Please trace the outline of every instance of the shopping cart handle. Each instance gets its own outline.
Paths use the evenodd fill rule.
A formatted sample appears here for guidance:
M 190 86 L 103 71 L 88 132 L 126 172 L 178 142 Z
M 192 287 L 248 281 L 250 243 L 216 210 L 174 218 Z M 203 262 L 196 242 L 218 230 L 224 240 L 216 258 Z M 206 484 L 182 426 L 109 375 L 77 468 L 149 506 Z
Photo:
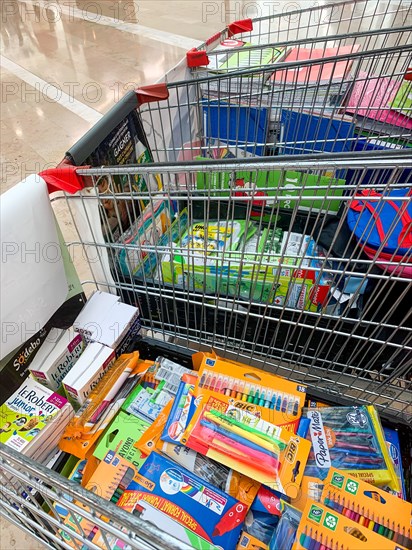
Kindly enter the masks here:
M 242 20 L 236 21 L 228 25 L 228 36 L 230 37 L 244 32 L 248 32 L 253 30 L 253 23 L 252 19 L 246 19 Z
M 207 66 L 210 61 L 206 51 L 204 50 L 198 50 L 194 48 L 190 50 L 186 53 L 187 64 L 188 68 L 193 68 L 203 66 Z
M 404 76 L 404 80 L 411 81 L 412 81 L 412 67 L 407 69 L 405 74 Z
M 161 83 L 141 87 L 135 90 L 138 100 L 139 106 L 145 103 L 158 102 L 169 98 L 169 92 L 166 83 Z
M 82 176 L 77 174 L 77 170 L 80 168 L 84 169 L 86 168 L 90 168 L 90 166 L 77 167 L 63 162 L 58 167 L 45 170 L 39 173 L 39 176 L 44 179 L 47 185 L 49 193 L 50 194 L 57 191 L 64 191 L 70 194 L 73 194 L 85 187 Z

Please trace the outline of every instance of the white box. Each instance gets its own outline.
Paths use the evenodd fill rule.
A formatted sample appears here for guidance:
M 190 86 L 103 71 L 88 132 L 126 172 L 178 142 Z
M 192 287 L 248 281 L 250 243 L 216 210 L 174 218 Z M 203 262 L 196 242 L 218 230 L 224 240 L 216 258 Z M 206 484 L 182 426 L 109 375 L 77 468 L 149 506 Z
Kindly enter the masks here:
M 64 388 L 71 403 L 76 407 L 83 405 L 88 396 L 113 363 L 115 360 L 115 351 L 99 343 L 90 343 L 69 373 L 65 377 L 62 382 Z
M 33 377 L 39 382 L 54 391 L 58 391 L 62 381 L 74 365 L 84 350 L 85 346 L 82 336 L 74 332 L 73 329 L 64 330 L 52 329 L 30 365 L 29 369 Z
M 89 299 L 77 317 L 73 324 L 74 330 L 83 334 L 84 334 L 87 339 L 105 316 L 108 310 L 115 304 L 119 302 L 119 296 L 99 291 L 96 291 Z
M 117 357 L 124 352 L 130 342 L 140 330 L 140 325 L 139 310 L 135 307 L 123 303 L 118 301 L 111 302 L 103 292 L 98 297 L 95 293 L 83 309 L 74 324 L 75 330 L 83 334 L 86 339 L 91 342 L 97 342 L 116 350 Z M 100 303 L 104 303 L 104 308 L 101 307 Z

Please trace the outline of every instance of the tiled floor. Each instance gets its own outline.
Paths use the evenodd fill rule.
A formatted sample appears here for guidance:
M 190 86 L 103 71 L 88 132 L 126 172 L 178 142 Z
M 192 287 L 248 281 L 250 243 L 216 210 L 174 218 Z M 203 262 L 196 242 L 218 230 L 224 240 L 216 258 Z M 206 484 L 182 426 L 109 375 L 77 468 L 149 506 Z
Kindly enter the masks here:
M 128 88 L 155 82 L 184 56 L 186 51 L 225 26 L 229 21 L 305 8 L 330 2 L 332 0 L 257 1 L 241 0 L 100 0 L 92 2 L 85 0 L 46 1 L 40 0 L 2 0 L 1 50 L 2 82 L 1 115 L 1 157 L 2 173 L 1 192 L 5 191 L 28 174 L 39 171 L 60 161 L 66 150 L 82 136 L 115 102 Z M 42 547 L 6 522 L 2 522 L 0 534 L 0 549 L 35 550 Z M 385 13 L 387 1 L 372 0 L 370 10 Z M 347 13 L 361 18 L 354 3 Z M 381 25 L 388 27 L 392 22 L 382 17 Z

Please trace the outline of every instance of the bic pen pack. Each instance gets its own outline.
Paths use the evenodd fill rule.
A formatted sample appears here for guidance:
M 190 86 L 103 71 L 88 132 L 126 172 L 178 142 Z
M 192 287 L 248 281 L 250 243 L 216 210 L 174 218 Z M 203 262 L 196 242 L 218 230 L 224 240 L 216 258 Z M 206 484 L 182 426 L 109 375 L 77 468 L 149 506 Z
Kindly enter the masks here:
M 147 370 L 148 364 L 144 361 L 140 361 L 138 351 L 133 353 L 121 355 L 115 363 L 93 390 L 84 404 L 66 428 L 59 444 L 60 449 L 70 453 L 81 459 L 89 457 L 94 451 L 98 439 L 117 413 L 130 391 L 137 383 L 141 374 Z
M 203 548 L 207 548 L 210 543 L 226 550 L 234 550 L 247 512 L 247 506 L 167 458 L 152 452 L 118 502 L 118 506 L 132 513 L 141 513 L 143 519 L 151 520 L 152 515 L 157 518 L 157 524 L 165 528 L 173 535 L 189 544 L 193 535 L 202 538 L 204 542 Z
M 253 367 L 222 359 L 214 354 L 201 352 L 193 356 L 194 367 L 199 369 L 199 375 L 194 394 L 199 397 L 206 391 L 212 391 L 218 394 L 228 396 L 243 402 L 258 406 L 270 413 L 270 421 L 277 425 L 288 429 L 296 433 L 306 395 L 306 386 L 295 383 Z
M 281 493 L 293 498 L 297 496 L 300 484 L 310 449 L 310 442 L 264 419 L 267 409 L 240 401 L 227 396 L 209 392 L 208 398 L 201 401 L 181 441 L 184 444 L 198 452 L 248 476 Z

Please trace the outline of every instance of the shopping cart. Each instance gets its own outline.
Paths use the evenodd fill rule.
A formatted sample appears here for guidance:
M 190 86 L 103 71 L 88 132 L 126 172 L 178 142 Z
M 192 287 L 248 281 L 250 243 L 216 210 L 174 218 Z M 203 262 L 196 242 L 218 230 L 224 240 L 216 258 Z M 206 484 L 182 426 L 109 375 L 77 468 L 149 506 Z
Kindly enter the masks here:
M 312 396 L 340 404 L 374 403 L 383 418 L 402 430 L 411 422 L 411 251 L 400 244 L 388 254 L 388 246 L 410 201 L 411 161 L 407 145 L 412 133 L 402 126 L 390 138 L 396 146 L 379 149 L 375 141 L 389 138 L 381 126 L 360 124 L 342 137 L 321 134 L 319 126 L 311 127 L 311 135 L 297 141 L 282 118 L 282 111 L 341 118 L 354 76 L 365 89 L 366 70 L 401 85 L 411 65 L 411 8 L 409 4 L 351 1 L 289 13 L 286 26 L 281 15 L 264 18 L 231 26 L 194 51 L 166 77 L 166 82 L 129 93 L 100 123 L 69 151 L 60 169 L 41 173 L 51 190 L 62 189 L 66 192 L 52 198 L 57 210 L 66 208 L 77 234 L 69 244 L 75 258 L 79 249 L 88 260 L 89 275 L 83 282 L 86 294 L 96 287 L 118 293 L 124 301 L 140 306 L 144 333 L 156 335 L 157 342 L 145 339 L 135 344 L 145 358 L 163 355 L 190 364 L 190 350 L 215 348 L 220 355 L 254 365 L 307 385 Z M 100 548 L 87 538 L 79 523 L 82 517 L 94 522 L 100 529 L 106 548 L 112 548 L 117 538 L 134 549 L 186 547 L 137 516 L 131 516 L 27 458 L 2 446 L 0 450 L 3 515 L 53 548 Z M 361 45 L 358 51 L 302 62 L 309 70 L 344 63 L 346 75 L 338 85 L 339 99 L 331 105 L 324 101 L 332 80 L 309 86 L 296 81 L 256 92 L 249 82 L 282 70 L 284 75 L 298 67 L 296 61 L 264 65 L 259 62 L 267 48 L 306 46 L 340 48 Z M 138 140 L 150 149 L 153 162 L 136 165 L 83 167 L 93 163 L 93 151 L 129 115 L 138 130 Z M 212 74 L 204 63 L 215 43 L 234 35 L 257 45 L 245 48 L 258 59 L 254 68 L 242 69 L 240 64 L 223 74 Z M 356 216 L 390 202 L 395 193 L 400 206 L 378 247 L 371 252 L 367 245 L 377 223 L 362 229 Z M 60 505 L 70 511 L 80 531 L 76 534 L 64 528 L 56 507 Z M 261 248 L 248 249 L 249 239 L 265 236 Z M 381 104 L 370 109 L 389 110 Z M 222 245 L 216 235 L 225 234 Z M 348 224 L 352 212 L 356 222 Z

